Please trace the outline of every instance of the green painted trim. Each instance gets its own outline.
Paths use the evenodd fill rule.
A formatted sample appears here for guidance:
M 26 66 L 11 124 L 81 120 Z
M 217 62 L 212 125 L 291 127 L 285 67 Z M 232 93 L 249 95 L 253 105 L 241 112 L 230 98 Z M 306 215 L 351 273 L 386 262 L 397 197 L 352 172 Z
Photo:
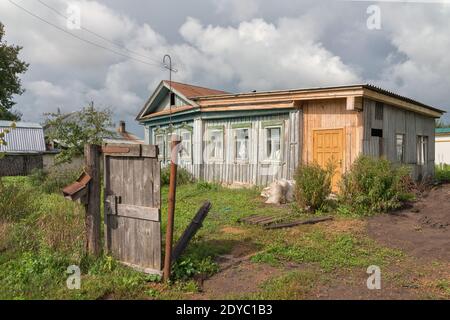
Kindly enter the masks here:
M 231 128 L 235 129 L 246 128 L 252 128 L 252 123 L 235 123 L 237 124 L 233 124 L 232 123 Z
M 177 129 L 186 130 L 191 132 L 192 134 L 193 130 L 193 126 L 189 125 L 185 122 L 184 121 L 181 125 L 177 126 Z
M 267 127 L 276 126 L 282 126 L 280 127 L 284 126 L 284 121 L 280 120 L 272 120 L 268 121 L 263 121 L 261 125 L 262 125 L 263 128 Z
M 209 130 L 212 129 L 210 130 L 214 129 L 218 129 L 223 131 L 224 129 L 224 125 L 216 125 L 214 126 L 207 126 L 208 131 Z
M 214 120 L 223 119 L 237 118 L 248 117 L 255 117 L 262 116 L 277 115 L 284 114 L 289 115 L 290 109 L 278 109 L 274 110 L 265 110 L 249 111 L 243 110 L 245 111 L 236 111 L 232 112 L 228 111 L 206 112 L 201 113 L 201 118 L 206 120 L 211 119 L 216 119 Z

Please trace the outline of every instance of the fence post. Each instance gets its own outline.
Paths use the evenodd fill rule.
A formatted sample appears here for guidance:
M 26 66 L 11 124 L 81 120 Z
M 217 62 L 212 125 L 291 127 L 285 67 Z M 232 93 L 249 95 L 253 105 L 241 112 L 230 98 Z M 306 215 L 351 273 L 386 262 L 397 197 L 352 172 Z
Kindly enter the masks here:
M 165 253 L 165 257 L 163 275 L 164 280 L 166 281 L 170 280 L 171 266 L 172 244 L 173 240 L 174 215 L 175 207 L 176 191 L 177 169 L 177 154 L 178 156 L 177 145 L 181 142 L 176 135 L 172 135 L 171 150 L 170 175 L 169 187 L 168 204 L 168 219 L 166 233 Z
M 88 192 L 87 196 L 88 200 L 86 206 L 85 227 L 86 225 L 86 249 L 87 253 L 95 256 L 99 256 L 101 251 L 100 240 L 100 235 L 101 231 L 100 226 L 101 221 L 100 208 L 100 194 L 101 190 L 100 173 L 100 163 L 101 147 L 97 145 L 86 144 L 84 149 L 85 163 L 85 170 L 88 175 L 92 177 L 88 187 Z

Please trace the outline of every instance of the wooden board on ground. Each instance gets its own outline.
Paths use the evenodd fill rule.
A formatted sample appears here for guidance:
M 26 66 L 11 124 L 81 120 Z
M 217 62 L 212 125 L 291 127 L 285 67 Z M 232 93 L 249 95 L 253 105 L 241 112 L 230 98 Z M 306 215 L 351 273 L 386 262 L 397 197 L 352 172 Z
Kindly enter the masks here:
M 242 218 L 238 221 L 240 222 L 248 224 L 264 226 L 281 221 L 286 218 L 287 218 L 287 216 L 273 215 L 269 216 L 257 215 L 252 215 L 244 218 Z

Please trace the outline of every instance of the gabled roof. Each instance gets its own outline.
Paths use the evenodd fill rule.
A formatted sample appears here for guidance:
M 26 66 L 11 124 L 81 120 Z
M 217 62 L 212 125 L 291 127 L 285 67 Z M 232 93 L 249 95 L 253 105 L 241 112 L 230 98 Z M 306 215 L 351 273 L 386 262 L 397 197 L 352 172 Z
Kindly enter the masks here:
M 219 95 L 223 94 L 227 94 L 229 93 L 221 90 L 212 89 L 199 86 L 193 85 L 177 82 L 164 80 L 163 82 L 168 86 L 172 85 L 173 90 L 174 89 L 186 97 L 186 98 L 191 99 L 200 96 Z
M 140 120 L 147 112 L 152 110 L 152 105 L 155 100 L 157 101 L 161 94 L 167 94 L 170 88 L 177 95 L 187 102 L 186 106 L 190 106 L 194 107 L 198 106 L 193 99 L 198 96 L 212 95 L 210 96 L 225 94 L 229 93 L 224 91 L 193 85 L 172 81 L 162 80 L 156 89 L 150 97 L 146 102 L 143 107 L 137 115 L 136 120 Z
M 175 82 L 170 82 L 175 93 L 185 98 L 188 104 L 182 107 L 173 107 L 170 113 L 177 113 L 192 109 L 203 111 L 221 110 L 222 111 L 235 111 L 232 107 L 239 105 L 241 108 L 256 109 L 265 104 L 284 103 L 295 101 L 314 99 L 333 98 L 364 97 L 402 108 L 411 111 L 435 118 L 439 118 L 445 111 L 412 99 L 370 84 L 361 84 L 337 86 L 304 88 L 296 89 L 235 93 L 227 93 L 221 90 L 217 90 Z M 141 120 L 167 115 L 166 110 L 148 114 L 152 111 L 150 107 L 156 96 L 161 93 L 162 88 L 168 89 L 170 83 L 164 79 L 150 98 L 136 119 Z

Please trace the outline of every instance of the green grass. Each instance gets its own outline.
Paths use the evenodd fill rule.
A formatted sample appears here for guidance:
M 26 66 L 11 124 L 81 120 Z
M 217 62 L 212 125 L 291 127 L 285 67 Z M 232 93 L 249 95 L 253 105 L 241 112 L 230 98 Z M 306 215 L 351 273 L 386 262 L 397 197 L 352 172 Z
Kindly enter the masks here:
M 401 256 L 399 251 L 383 248 L 363 237 L 348 233 L 328 234 L 319 225 L 298 227 L 301 232 L 291 233 L 292 229 L 267 231 L 259 227 L 240 224 L 239 219 L 253 214 L 264 215 L 282 215 L 291 214 L 296 218 L 302 217 L 289 206 L 279 206 L 265 205 L 259 196 L 260 190 L 256 188 L 246 189 L 229 189 L 213 184 L 203 183 L 180 185 L 177 189 L 174 238 L 175 243 L 205 200 L 211 201 L 212 208 L 203 225 L 173 269 L 173 282 L 169 285 L 155 282 L 155 278 L 139 273 L 121 265 L 107 255 L 96 259 L 84 256 L 84 212 L 81 205 L 68 201 L 58 194 L 49 194 L 33 187 L 27 177 L 3 179 L 4 185 L 14 185 L 24 190 L 22 202 L 26 200 L 29 205 L 21 207 L 23 212 L 18 216 L 8 217 L 8 234 L 0 238 L 0 299 L 179 299 L 188 298 L 199 289 L 193 278 L 199 274 L 211 275 L 219 271 L 215 259 L 219 255 L 228 253 L 237 245 L 244 245 L 252 248 L 256 254 L 251 260 L 256 263 L 267 263 L 281 266 L 286 262 L 313 264 L 320 268 L 319 274 L 306 270 L 291 272 L 266 281 L 257 293 L 239 297 L 255 299 L 278 299 L 303 298 L 314 285 L 338 268 L 366 267 L 372 264 L 382 266 Z M 82 272 L 81 290 L 70 290 L 66 289 L 67 269 L 68 265 L 79 265 Z M 164 234 L 167 213 L 167 187 L 162 187 L 162 230 Z M 223 232 L 225 227 L 238 228 L 242 233 Z M 6 216 L 5 212 L 0 212 L 0 225 Z
M 394 259 L 402 256 L 400 251 L 381 247 L 377 245 L 371 240 L 345 233 L 336 235 L 328 235 L 319 230 L 315 230 L 300 237 L 289 241 L 284 240 L 280 240 L 268 245 L 266 250 L 252 257 L 252 261 L 277 265 L 287 261 L 299 263 L 314 263 L 319 265 L 323 271 L 330 272 L 338 268 L 366 267 L 370 265 L 375 265 L 382 266 Z

